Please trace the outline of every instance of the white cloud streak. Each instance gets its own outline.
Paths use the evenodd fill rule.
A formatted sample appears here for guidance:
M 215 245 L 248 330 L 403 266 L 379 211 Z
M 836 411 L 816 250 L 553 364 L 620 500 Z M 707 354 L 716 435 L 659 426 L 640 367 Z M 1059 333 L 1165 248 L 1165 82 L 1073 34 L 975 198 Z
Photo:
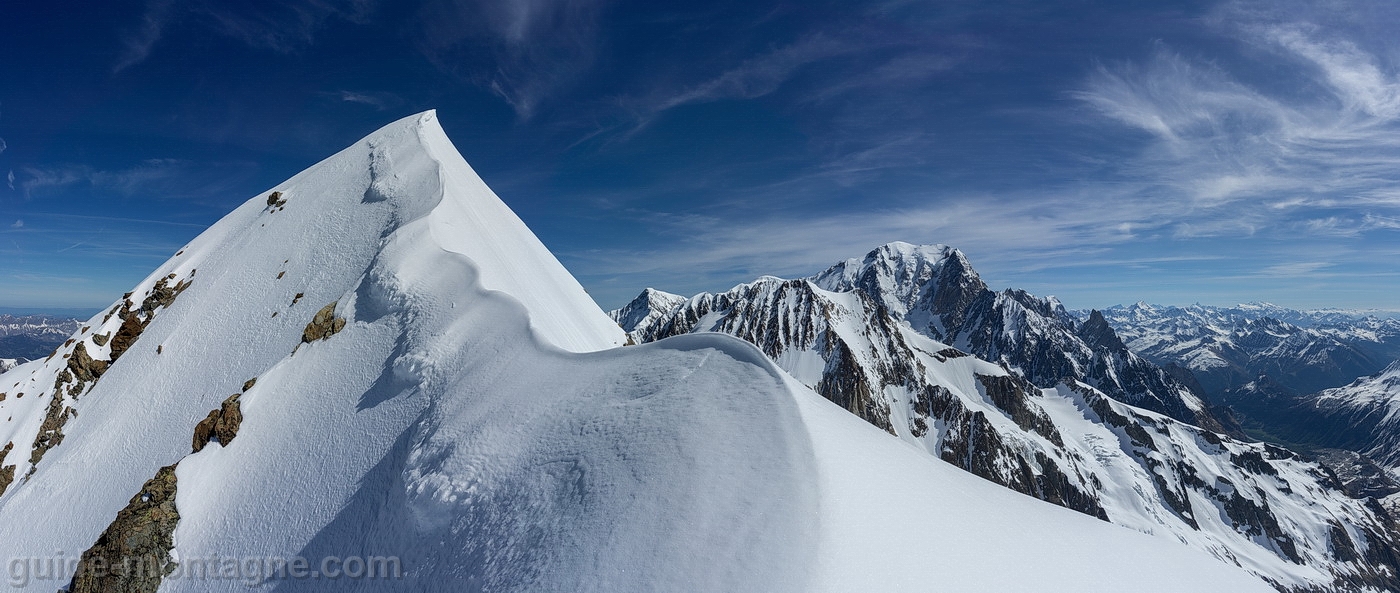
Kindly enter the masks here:
M 1163 45 L 1147 63 L 1100 67 L 1076 96 L 1113 121 L 1149 134 L 1155 140 L 1126 170 L 1186 198 L 1182 208 L 1206 217 L 1229 218 L 1240 208 L 1271 210 L 1275 216 L 1253 216 L 1263 229 L 1293 228 L 1285 224 L 1311 212 L 1320 220 L 1312 228 L 1324 234 L 1338 227 L 1323 209 L 1351 209 L 1357 219 L 1366 211 L 1397 211 L 1400 201 L 1394 189 L 1400 182 L 1400 73 L 1390 48 L 1366 50 L 1360 44 L 1309 24 L 1251 21 L 1230 23 L 1237 35 L 1274 55 L 1300 79 L 1289 81 L 1293 88 L 1265 88 L 1245 83 L 1218 64 L 1186 59 Z M 1240 230 L 1227 225 L 1217 230 L 1228 233 Z
M 676 91 L 666 90 L 641 100 L 635 105 L 643 122 L 658 113 L 687 104 L 708 102 L 726 99 L 751 99 L 773 93 L 798 70 L 809 64 L 857 50 L 860 46 L 821 34 L 813 34 L 796 42 L 748 59 L 733 68 L 691 87 Z
M 155 45 L 163 36 L 166 25 L 172 17 L 175 0 L 148 0 L 139 25 L 136 29 L 125 34 L 122 38 L 123 49 L 113 67 L 113 73 L 118 73 L 147 59 Z
M 545 101 L 581 78 L 594 61 L 599 31 L 598 18 L 608 0 L 519 0 L 508 2 L 489 0 L 430 0 L 418 12 L 417 25 L 420 50 L 431 60 L 448 73 L 470 79 L 497 94 L 511 106 L 522 120 L 529 120 Z M 484 57 L 489 57 L 489 67 L 481 65 Z

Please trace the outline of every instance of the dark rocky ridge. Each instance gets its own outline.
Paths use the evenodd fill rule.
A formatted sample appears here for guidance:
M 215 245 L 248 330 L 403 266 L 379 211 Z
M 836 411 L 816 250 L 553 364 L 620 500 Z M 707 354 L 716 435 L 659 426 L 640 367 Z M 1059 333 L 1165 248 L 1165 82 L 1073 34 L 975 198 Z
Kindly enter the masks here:
M 226 447 L 236 436 L 243 419 L 240 403 L 241 394 L 234 394 L 222 402 L 220 408 L 211 411 L 207 417 L 196 426 L 192 441 L 192 452 L 199 452 L 213 440 Z

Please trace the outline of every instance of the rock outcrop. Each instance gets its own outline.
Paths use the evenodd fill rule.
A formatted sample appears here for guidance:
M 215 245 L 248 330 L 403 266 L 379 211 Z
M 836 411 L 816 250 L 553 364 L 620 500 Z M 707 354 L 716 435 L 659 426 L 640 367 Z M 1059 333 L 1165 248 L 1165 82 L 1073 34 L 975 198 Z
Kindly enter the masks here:
M 199 452 L 212 441 L 216 441 L 222 445 L 227 446 L 236 436 L 243 419 L 240 404 L 240 398 L 242 394 L 234 394 L 223 401 L 219 409 L 211 411 L 208 416 L 197 425 L 194 432 L 192 444 L 192 452 Z
M 347 323 L 345 319 L 335 315 L 337 303 L 333 302 L 324 307 L 316 313 L 312 320 L 303 331 L 302 342 L 307 343 L 326 339 L 341 331 Z
M 173 534 L 180 518 L 175 502 L 176 492 L 175 464 L 160 469 L 152 479 L 147 481 L 90 548 L 82 554 L 77 572 L 69 588 L 72 593 L 155 593 L 164 577 L 177 568 L 169 553 L 174 547 Z

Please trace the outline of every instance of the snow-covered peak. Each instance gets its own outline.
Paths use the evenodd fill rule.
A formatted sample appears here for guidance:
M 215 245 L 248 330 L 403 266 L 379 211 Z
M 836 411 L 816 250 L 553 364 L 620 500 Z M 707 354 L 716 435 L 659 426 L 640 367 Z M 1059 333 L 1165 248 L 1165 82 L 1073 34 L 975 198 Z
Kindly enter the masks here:
M 918 245 L 902 242 L 892 242 L 873 249 L 862 258 L 849 258 L 812 277 L 821 286 L 850 285 L 859 281 L 861 277 L 872 273 L 888 275 L 904 284 L 911 284 L 910 279 L 917 278 L 925 271 L 938 266 L 947 258 L 956 258 L 967 261 L 960 251 L 944 244 L 928 245 Z M 923 274 L 925 282 L 928 275 Z
M 432 110 L 391 123 L 359 143 L 370 151 L 371 182 L 363 197 L 367 201 L 381 199 L 424 202 L 405 209 L 410 217 L 424 206 L 432 234 L 443 250 L 463 255 L 476 263 L 482 288 L 503 292 L 521 302 L 529 312 L 533 328 L 553 345 L 572 351 L 600 350 L 622 344 L 623 336 L 614 323 L 603 314 L 579 284 L 513 212 L 487 186 L 451 143 Z M 413 175 L 420 168 L 436 169 L 436 175 Z
M 686 297 L 653 289 L 648 288 L 622 308 L 609 313 L 613 320 L 626 332 L 643 331 L 665 315 L 688 300 Z M 636 341 L 632 339 L 629 343 Z

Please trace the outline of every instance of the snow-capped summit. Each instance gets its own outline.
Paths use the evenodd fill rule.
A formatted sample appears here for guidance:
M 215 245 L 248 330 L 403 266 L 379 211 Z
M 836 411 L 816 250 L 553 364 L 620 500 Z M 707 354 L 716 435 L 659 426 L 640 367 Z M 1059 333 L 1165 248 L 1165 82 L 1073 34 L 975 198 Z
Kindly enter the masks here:
M 996 292 L 989 289 L 961 251 L 944 245 L 916 246 L 905 243 L 892 243 L 872 250 L 862 260 L 849 259 L 809 278 L 815 285 L 833 292 L 859 292 L 885 306 L 895 318 L 907 321 L 917 332 L 980 357 L 1016 369 L 1040 387 L 1050 387 L 1069 377 L 1085 381 L 1120 401 L 1150 409 L 1216 431 L 1221 426 L 1196 395 L 1159 368 L 1126 349 L 1108 327 L 1091 326 L 1093 344 L 1087 342 L 1071 316 L 1056 299 L 1041 299 L 1015 288 Z
M 0 549 L 15 590 L 52 592 L 71 582 L 73 591 L 735 591 L 1008 590 L 1267 591 L 1263 581 L 1188 548 L 1116 527 L 1006 490 L 929 459 L 822 400 L 741 340 L 719 335 L 688 336 L 622 349 L 624 335 L 457 154 L 431 111 L 396 122 L 245 203 L 194 240 L 109 309 L 87 321 L 53 355 L 0 374 Z M 348 577 L 352 559 L 392 559 L 392 576 L 369 580 L 288 575 L 287 564 L 341 559 Z M 100 571 L 132 557 L 153 570 Z

